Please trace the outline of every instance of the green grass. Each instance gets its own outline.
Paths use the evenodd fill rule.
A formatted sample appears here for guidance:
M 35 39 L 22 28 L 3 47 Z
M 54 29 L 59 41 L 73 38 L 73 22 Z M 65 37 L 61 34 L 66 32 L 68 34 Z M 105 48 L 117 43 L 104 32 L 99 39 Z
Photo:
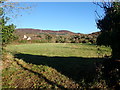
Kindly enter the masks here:
M 27 44 L 13 45 L 9 45 L 5 48 L 9 51 L 15 56 L 11 58 L 10 60 L 11 55 L 5 55 L 7 59 L 4 60 L 10 59 L 9 60 L 3 65 L 6 67 L 3 71 L 3 87 L 6 88 L 4 87 L 29 88 L 27 87 L 39 88 L 46 89 L 44 88 L 57 89 L 71 88 L 73 89 L 79 87 L 80 89 L 80 87 L 84 88 L 84 83 L 89 83 L 93 81 L 95 79 L 96 75 L 95 63 L 101 63 L 104 59 L 100 57 L 103 57 L 106 53 L 106 55 L 110 55 L 111 51 L 111 49 L 107 47 L 99 47 L 101 51 L 97 51 L 97 49 L 96 45 L 84 44 L 64 43 L 43 43 L 39 44 Z M 81 81 L 84 79 L 85 82 L 81 84 Z M 27 83 L 23 85 L 22 86 L 23 83 Z
M 14 45 L 10 45 L 7 47 L 7 51 L 8 50 L 12 52 L 15 52 L 27 54 L 36 55 L 52 56 L 57 56 L 68 57 L 72 56 L 79 57 L 98 57 L 98 53 L 96 52 L 101 52 L 101 55 L 110 55 L 111 50 L 109 49 L 111 48 L 101 47 L 100 46 L 101 51 L 97 51 L 97 49 L 96 45 L 82 44 L 78 44 L 62 43 L 43 43 L 39 44 L 30 44 Z

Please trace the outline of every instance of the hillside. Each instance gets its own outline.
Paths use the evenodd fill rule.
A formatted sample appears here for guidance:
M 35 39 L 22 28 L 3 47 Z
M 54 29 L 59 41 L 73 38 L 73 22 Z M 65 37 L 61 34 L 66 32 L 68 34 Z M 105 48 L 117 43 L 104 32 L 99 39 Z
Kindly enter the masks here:
M 45 43 L 49 42 L 54 43 L 95 43 L 97 38 L 100 33 L 101 32 L 95 32 L 88 34 L 76 33 L 66 30 L 58 30 L 60 31 L 48 30 L 35 29 L 27 28 L 22 28 L 24 29 L 20 28 L 22 29 L 17 29 L 16 28 L 15 33 L 19 38 L 19 40 L 17 41 L 25 40 L 37 43 L 39 42 L 40 43 Z M 25 42 L 27 41 L 23 41 L 21 42 Z
M 16 33 L 20 33 L 29 34 L 33 34 L 44 33 L 48 33 L 53 34 L 51 33 L 60 34 L 76 34 L 73 32 L 71 32 L 67 30 L 60 30 L 58 31 L 48 30 L 34 29 L 28 28 L 25 28 L 21 29 L 16 29 Z
M 15 33 L 17 33 L 21 34 L 19 33 L 23 34 L 21 33 L 26 34 L 35 34 L 42 33 L 46 33 L 53 34 L 51 33 L 60 34 L 68 34 L 75 35 L 73 34 L 81 35 L 85 35 L 81 33 L 75 33 L 68 30 L 61 30 L 57 31 L 51 30 L 43 30 L 39 29 L 25 28 L 18 28 L 20 29 L 16 29 Z M 101 33 L 99 32 L 94 32 L 89 34 L 84 34 L 87 35 L 97 35 Z

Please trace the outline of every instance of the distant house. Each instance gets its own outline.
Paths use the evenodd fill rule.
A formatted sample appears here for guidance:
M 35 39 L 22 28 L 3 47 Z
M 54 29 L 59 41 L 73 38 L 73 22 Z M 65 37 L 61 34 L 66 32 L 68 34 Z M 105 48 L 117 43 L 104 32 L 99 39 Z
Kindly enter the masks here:
M 27 40 L 31 40 L 31 37 L 28 37 Z
M 24 35 L 23 39 L 27 39 L 27 37 L 28 36 Z

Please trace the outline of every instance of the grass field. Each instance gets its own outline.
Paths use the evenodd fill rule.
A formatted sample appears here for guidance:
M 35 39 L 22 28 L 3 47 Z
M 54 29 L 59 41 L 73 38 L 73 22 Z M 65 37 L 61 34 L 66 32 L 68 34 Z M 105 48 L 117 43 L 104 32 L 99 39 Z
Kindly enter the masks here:
M 101 58 L 105 55 L 110 55 L 112 49 L 104 47 L 99 47 L 99 52 L 97 49 L 96 45 L 85 44 L 81 44 L 61 43 L 42 43 L 40 44 L 27 44 L 13 45 L 9 45 L 5 48 L 12 53 L 11 57 L 9 54 L 7 58 L 12 57 L 12 58 L 10 64 L 8 65 L 8 63 L 5 63 L 5 65 L 9 66 L 9 70 L 8 68 L 3 70 L 4 82 L 3 86 L 5 87 L 9 87 L 11 86 L 16 87 L 20 87 L 24 88 L 28 87 L 47 88 L 58 88 L 62 89 L 67 88 L 77 88 L 82 86 L 83 87 L 81 84 L 81 80 L 85 79 L 85 82 L 90 82 L 94 80 L 96 74 L 95 63 L 98 63 L 103 61 L 105 59 Z M 11 79 L 7 79 L 12 73 L 13 74 L 13 78 L 11 75 Z M 18 84 L 14 83 L 17 81 L 19 81 L 19 82 Z M 26 78 L 27 76 L 27 80 L 30 80 L 27 83 Z M 24 81 L 25 85 L 21 85 Z M 33 84 L 29 84 L 33 81 L 34 79 Z M 12 60 L 12 59 L 14 58 L 14 60 Z M 22 79 L 22 82 L 20 82 L 21 81 Z M 10 84 L 5 84 L 8 83 Z M 7 75 L 6 73 L 7 71 Z
M 52 56 L 56 56 L 69 57 L 73 56 L 78 57 L 98 57 L 98 52 L 102 54 L 99 55 L 102 56 L 106 54 L 106 55 L 110 55 L 110 50 L 111 52 L 110 48 L 103 47 L 99 48 L 101 49 L 101 51 L 97 51 L 97 49 L 96 45 L 84 44 L 78 44 L 62 43 L 63 44 L 59 43 L 42 43 L 40 44 L 30 44 L 14 45 L 9 45 L 7 48 L 9 51 L 14 52 L 27 54 L 36 55 Z

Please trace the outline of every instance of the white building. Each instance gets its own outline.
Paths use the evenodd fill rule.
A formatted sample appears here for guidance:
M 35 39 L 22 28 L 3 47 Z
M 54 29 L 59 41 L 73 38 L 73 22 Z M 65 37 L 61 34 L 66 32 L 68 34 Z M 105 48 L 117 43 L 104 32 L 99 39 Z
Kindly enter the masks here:
M 27 37 L 28 36 L 24 35 L 23 39 L 27 39 Z
M 31 37 L 28 37 L 27 40 L 31 40 Z

